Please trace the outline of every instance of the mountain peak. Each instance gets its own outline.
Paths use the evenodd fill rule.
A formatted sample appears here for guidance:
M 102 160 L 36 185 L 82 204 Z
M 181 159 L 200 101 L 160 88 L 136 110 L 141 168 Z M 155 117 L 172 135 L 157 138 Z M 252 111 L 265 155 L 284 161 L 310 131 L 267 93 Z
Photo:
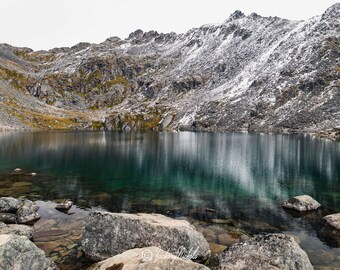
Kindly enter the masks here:
M 238 10 L 237 10 L 229 16 L 228 21 L 236 20 L 241 18 L 245 17 L 245 15 L 242 11 Z
M 337 3 L 335 4 L 330 7 L 323 13 L 322 18 L 331 17 L 335 17 L 339 18 L 340 16 L 340 3 Z
M 138 38 L 142 37 L 144 33 L 141 29 L 137 29 L 137 30 L 129 34 L 128 39 Z

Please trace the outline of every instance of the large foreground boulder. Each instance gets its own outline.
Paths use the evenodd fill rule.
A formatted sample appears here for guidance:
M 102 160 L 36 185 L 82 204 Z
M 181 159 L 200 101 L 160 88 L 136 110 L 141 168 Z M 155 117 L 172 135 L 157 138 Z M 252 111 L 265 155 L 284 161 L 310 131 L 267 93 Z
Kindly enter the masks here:
M 291 209 L 303 212 L 304 211 L 316 210 L 317 209 L 322 205 L 319 203 L 309 195 L 299 195 L 301 196 L 296 196 L 284 202 L 283 205 L 284 208 Z
M 195 263 L 190 260 L 180 258 L 163 250 L 156 247 L 147 247 L 145 248 L 140 248 L 129 250 L 123 253 L 107 259 L 101 262 L 97 263 L 89 268 L 92 270 L 110 270 L 114 269 L 125 270 L 143 270 L 145 269 L 152 270 L 208 270 L 210 269 L 201 264 Z
M 28 270 L 53 270 L 58 269 L 53 262 L 46 258 L 44 251 L 41 250 L 26 237 L 24 236 L 19 236 L 11 234 L 2 234 L 0 237 L 0 268 L 6 270 L 19 270 L 23 269 Z
M 156 246 L 173 254 L 178 254 L 179 252 L 184 255 L 188 254 L 198 261 L 207 259 L 210 255 L 209 245 L 201 233 L 197 232 L 193 226 L 187 221 L 172 219 L 159 214 L 130 214 L 120 213 L 94 212 L 89 215 L 86 223 L 84 236 L 82 241 L 82 245 L 86 255 L 91 259 L 95 261 L 99 261 L 124 252 L 130 249 L 146 247 L 152 246 Z
M 267 235 L 257 236 L 245 242 L 233 245 L 230 248 L 219 255 L 219 265 L 218 270 L 236 270 L 257 269 L 261 270 L 268 269 L 278 269 L 301 270 L 312 270 L 313 268 L 307 255 L 294 240 L 293 237 L 282 234 L 269 234 Z

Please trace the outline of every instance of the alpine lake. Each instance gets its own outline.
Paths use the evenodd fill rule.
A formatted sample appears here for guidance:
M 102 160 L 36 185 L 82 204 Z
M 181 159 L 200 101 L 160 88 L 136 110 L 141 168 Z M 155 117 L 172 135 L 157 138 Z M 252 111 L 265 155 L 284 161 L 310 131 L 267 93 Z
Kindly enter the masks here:
M 255 234 L 276 232 L 292 235 L 308 255 L 315 269 L 340 269 L 340 240 L 325 230 L 321 217 L 340 211 L 340 143 L 324 139 L 319 139 L 306 135 L 281 135 L 277 134 L 168 132 L 127 133 L 80 131 L 62 131 L 58 132 L 0 132 L 0 196 L 24 197 L 37 202 L 41 219 L 34 224 L 35 231 L 33 242 L 63 269 L 86 269 L 90 264 L 81 250 L 81 242 L 86 216 L 92 211 L 160 213 L 171 217 L 189 220 L 206 238 L 213 253 L 219 252 L 227 246 L 246 240 Z M 282 209 L 283 201 L 301 194 L 311 195 L 323 206 L 314 212 L 299 213 Z M 68 212 L 60 212 L 55 209 L 56 202 L 69 198 L 74 204 Z M 21 168 L 21 172 L 14 172 L 14 168 Z M 32 176 L 32 171 L 38 175 Z

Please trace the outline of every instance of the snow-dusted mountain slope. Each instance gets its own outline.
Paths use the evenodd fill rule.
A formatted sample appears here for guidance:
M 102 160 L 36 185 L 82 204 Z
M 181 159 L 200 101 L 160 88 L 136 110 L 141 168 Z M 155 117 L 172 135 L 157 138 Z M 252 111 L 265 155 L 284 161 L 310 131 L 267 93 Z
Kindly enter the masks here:
M 208 130 L 281 130 L 319 131 L 340 126 L 340 2 L 329 8 L 321 15 L 306 21 L 291 21 L 275 17 L 262 17 L 254 13 L 246 17 L 242 12 L 237 11 L 221 24 L 205 25 L 182 34 L 159 34 L 153 31 L 145 33 L 139 29 L 124 40 L 113 37 L 100 44 L 81 43 L 71 48 L 59 48 L 48 51 L 35 52 L 26 48 L 15 48 L 5 44 L 0 45 L 0 77 L 25 93 L 29 93 L 52 108 L 58 107 L 62 110 L 83 111 L 91 113 L 91 118 L 86 123 L 94 128 L 134 130 L 153 129 Z

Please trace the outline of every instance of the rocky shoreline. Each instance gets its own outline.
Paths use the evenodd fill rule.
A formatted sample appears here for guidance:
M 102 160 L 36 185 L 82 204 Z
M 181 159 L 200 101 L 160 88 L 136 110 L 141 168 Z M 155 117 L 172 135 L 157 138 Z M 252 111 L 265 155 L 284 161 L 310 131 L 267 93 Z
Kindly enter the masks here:
M 270 269 L 274 267 L 280 269 L 314 269 L 307 255 L 298 244 L 299 240 L 285 234 L 275 233 L 266 233 L 245 238 L 239 243 L 232 244 L 228 247 L 208 244 L 207 238 L 191 224 L 185 220 L 171 218 L 158 214 L 144 214 L 114 213 L 99 211 L 93 211 L 83 220 L 84 232 L 80 237 L 81 243 L 81 252 L 80 257 L 84 256 L 94 263 L 86 268 L 92 270 L 107 270 L 118 269 L 122 270 L 139 269 L 171 269 L 175 270 L 188 269 L 198 270 L 251 269 Z M 34 243 L 38 244 L 42 240 L 43 234 L 37 235 L 33 238 L 33 223 L 39 221 L 40 216 L 37 212 L 38 206 L 30 200 L 7 197 L 0 197 L 0 204 L 0 264 L 6 269 L 32 269 L 53 270 L 58 269 L 57 265 L 49 258 Z M 297 211 L 312 211 L 319 208 L 320 204 L 311 197 L 305 195 L 295 197 L 283 203 L 283 207 Z M 332 231 L 333 236 L 339 237 L 340 231 L 340 217 L 338 213 L 323 217 L 324 226 Z M 64 211 L 65 215 L 73 213 L 69 212 L 71 201 L 62 201 L 54 204 L 54 208 Z M 233 221 L 223 220 L 214 220 L 216 224 L 231 224 Z M 49 232 L 59 233 L 53 230 Z

